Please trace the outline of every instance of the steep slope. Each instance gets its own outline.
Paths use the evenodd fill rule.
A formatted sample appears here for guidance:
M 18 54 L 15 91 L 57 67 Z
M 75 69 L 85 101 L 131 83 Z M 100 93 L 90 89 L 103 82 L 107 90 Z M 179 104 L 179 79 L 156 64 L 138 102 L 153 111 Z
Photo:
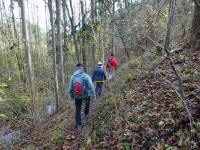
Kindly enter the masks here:
M 124 64 L 119 70 L 115 82 L 107 85 L 106 94 L 97 102 L 101 104 L 99 105 L 94 101 L 93 106 L 97 109 L 93 109 L 86 124 L 81 133 L 77 133 L 74 129 L 74 114 L 73 105 L 62 113 L 56 115 L 39 130 L 34 132 L 34 133 L 23 140 L 15 143 L 14 149 L 59 149 L 124 149 L 122 150 L 135 149 L 137 150 L 142 149 L 198 149 L 200 145 L 200 97 L 200 53 L 187 50 L 184 50 L 174 55 L 176 68 L 180 71 L 183 83 L 185 94 L 190 104 L 189 107 L 192 111 L 194 122 L 194 128 L 193 135 L 190 134 L 189 129 L 189 122 L 185 108 L 182 102 L 175 91 L 173 89 L 166 81 L 167 80 L 177 86 L 176 78 L 171 69 L 167 59 L 158 59 L 161 58 L 154 54 L 145 55 L 132 60 L 128 64 Z
M 169 61 L 165 58 L 160 64 L 151 57 L 145 59 L 147 65 L 143 65 L 142 70 L 140 64 L 135 63 L 130 63 L 129 66 L 134 67 L 132 75 L 127 75 L 131 72 L 125 70 L 122 77 L 129 76 L 125 83 L 116 84 L 116 88 L 114 87 L 116 101 L 113 101 L 112 98 L 107 99 L 107 102 L 99 108 L 99 112 L 96 113 L 92 119 L 93 130 L 90 135 L 92 140 L 88 145 L 91 149 L 172 149 L 198 149 L 200 136 L 199 134 L 200 128 L 199 124 L 200 118 L 200 104 L 199 100 L 200 92 L 200 53 L 191 51 L 184 50 L 183 52 L 175 55 L 176 59 L 175 66 L 181 73 L 185 94 L 189 102 L 189 107 L 192 111 L 194 122 L 194 127 L 193 136 L 190 135 L 189 128 L 189 122 L 185 108 L 182 102 L 175 91 L 173 89 L 165 80 L 171 81 L 175 86 L 177 83 L 176 78 L 170 68 Z M 117 106 L 117 108 L 115 107 L 114 102 Z

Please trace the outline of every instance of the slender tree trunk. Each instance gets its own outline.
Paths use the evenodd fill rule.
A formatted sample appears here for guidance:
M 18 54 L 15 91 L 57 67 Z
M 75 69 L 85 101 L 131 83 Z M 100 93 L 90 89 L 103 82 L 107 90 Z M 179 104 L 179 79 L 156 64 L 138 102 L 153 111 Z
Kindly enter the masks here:
M 126 10 L 128 8 L 129 4 L 129 0 L 124 0 Z
M 112 53 L 116 54 L 115 53 L 115 47 L 114 44 L 115 46 L 114 41 L 114 35 L 113 37 L 114 33 L 114 28 L 115 30 L 114 26 L 115 27 L 114 25 L 116 24 L 112 23 L 112 35 L 111 40 L 112 44 L 111 42 L 112 48 Z M 112 15 L 112 19 L 114 19 L 115 13 L 115 0 L 113 0 L 113 4 L 112 8 L 113 6 Z
M 125 39 L 123 35 L 123 34 L 118 27 L 117 27 L 119 35 L 120 35 L 120 38 L 122 42 L 126 55 L 128 60 L 130 60 L 130 55 L 127 48 Z
M 95 19 L 95 7 L 96 3 L 95 5 L 95 0 L 91 0 L 91 13 L 90 18 L 91 16 L 91 20 L 93 31 L 94 33 L 95 31 L 94 35 L 94 37 L 96 32 Z M 92 62 L 94 64 L 92 64 L 94 68 L 96 64 L 96 47 L 95 40 L 94 38 L 92 45 Z
M 99 21 L 98 20 L 98 13 L 97 9 L 98 5 L 97 7 L 98 3 L 98 0 L 93 0 L 95 1 L 94 6 L 94 10 L 95 22 Z
M 198 47 L 200 43 L 200 0 L 195 0 L 195 4 L 194 13 L 192 25 L 192 36 L 191 41 L 192 39 L 192 44 L 194 44 L 195 48 L 200 48 Z
M 13 13 L 14 8 L 14 4 L 13 0 L 11 0 L 11 8 L 12 20 L 14 33 L 14 37 L 17 41 L 17 45 L 15 42 L 14 44 L 18 47 L 18 51 L 20 50 L 19 45 L 20 45 L 19 38 L 16 27 L 15 18 L 14 11 Z M 23 64 L 20 64 L 19 56 L 18 55 L 15 49 L 15 46 L 13 47 L 17 63 L 20 75 L 20 78 L 23 83 L 26 84 L 26 81 L 23 73 L 24 71 L 22 65 Z
M 86 42 L 85 37 L 85 17 L 84 4 L 82 0 L 80 0 L 81 9 L 82 19 L 82 28 L 83 32 L 81 33 L 83 33 L 82 38 L 82 53 L 83 65 L 86 65 L 86 56 L 85 52 L 86 46 L 85 47 Z
M 109 27 L 109 24 L 105 23 L 104 31 L 103 29 L 103 25 L 104 23 L 101 17 L 101 26 L 100 24 L 101 27 L 99 32 L 101 33 L 99 33 L 101 45 L 100 46 L 100 51 L 101 59 L 103 63 L 104 66 L 105 62 L 105 45 L 104 41 L 105 37 L 105 34 L 102 33 L 105 33 L 105 30 L 106 32 Z
M 64 91 L 64 79 L 65 81 L 64 76 L 65 78 L 64 71 L 63 56 L 63 49 L 62 42 L 63 44 L 62 39 L 62 32 L 61 28 L 62 30 L 61 23 L 61 0 L 56 0 L 56 12 L 57 28 L 57 37 L 59 56 L 60 62 L 59 67 L 61 82 L 61 90 L 63 95 Z
M 71 30 L 72 36 L 74 43 L 76 54 L 76 58 L 78 63 L 80 63 L 79 53 L 78 48 L 76 37 L 76 30 L 74 20 L 75 22 L 74 17 L 74 15 L 72 3 L 72 0 L 69 0 L 70 4 L 71 14 L 71 18 L 70 15 L 68 7 L 67 8 L 69 18 L 71 26 Z
M 67 56 L 68 47 L 66 46 L 68 45 L 67 40 L 68 36 L 67 38 L 67 18 L 66 9 L 65 0 L 62 0 L 62 4 L 63 14 L 63 19 L 64 25 L 63 23 L 64 33 L 63 37 L 64 39 L 64 45 L 63 43 L 64 47 L 63 50 L 65 54 L 65 58 L 64 62 L 66 62 Z
M 53 60 L 53 64 L 54 80 L 54 85 L 55 95 L 56 107 L 57 112 L 59 107 L 58 91 L 58 79 L 57 64 L 57 54 L 55 40 L 55 35 L 54 22 L 53 9 L 53 5 L 52 0 L 48 0 L 48 5 L 50 17 L 51 30 L 52 38 L 51 44 L 52 44 Z
M 192 115 L 189 109 L 188 108 L 188 101 L 186 97 L 185 98 L 185 94 L 184 92 L 182 80 L 180 75 L 179 74 L 178 70 L 175 67 L 174 60 L 170 53 L 169 49 L 170 41 L 171 31 L 173 20 L 174 13 L 175 7 L 175 2 L 177 1 L 173 0 L 170 0 L 169 9 L 169 15 L 167 27 L 167 33 L 165 41 L 164 49 L 167 56 L 169 58 L 171 67 L 178 81 L 179 86 L 179 90 L 176 90 L 177 93 L 180 97 L 181 98 L 187 112 L 190 123 L 191 135 L 193 132 L 193 120 Z M 173 89 L 177 89 L 176 87 Z M 172 84 L 171 84 L 172 86 L 174 85 Z
M 63 0 L 62 1 L 63 15 L 63 19 L 64 25 L 63 23 L 64 33 L 63 37 L 64 39 L 64 45 L 63 43 L 64 47 L 63 49 L 64 53 L 64 57 L 65 55 L 64 60 L 64 66 L 66 66 L 68 62 L 68 42 L 67 27 L 67 22 L 68 24 L 67 19 L 67 11 L 65 3 L 67 1 Z M 66 75 L 67 79 L 69 75 L 67 74 L 69 74 L 68 70 L 65 70 Z
M 22 0 L 18 3 L 20 3 L 21 11 L 22 24 L 22 28 L 24 43 L 26 55 L 26 61 L 28 73 L 29 83 L 30 92 L 32 101 L 32 105 L 33 117 L 34 126 L 36 127 L 38 126 L 37 113 L 36 97 L 34 83 L 34 78 L 32 69 L 31 56 L 29 41 L 29 38 L 27 26 L 25 14 L 25 3 L 24 1 L 26 0 Z

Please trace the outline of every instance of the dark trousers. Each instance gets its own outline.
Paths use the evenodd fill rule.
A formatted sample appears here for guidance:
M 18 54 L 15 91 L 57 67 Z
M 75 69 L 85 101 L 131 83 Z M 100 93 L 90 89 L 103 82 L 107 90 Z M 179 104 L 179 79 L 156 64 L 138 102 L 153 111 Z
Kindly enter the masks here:
M 102 90 L 103 82 L 96 82 L 96 87 L 95 91 L 97 96 L 101 96 Z
M 75 108 L 76 106 L 75 111 L 76 126 L 77 128 L 77 126 L 81 126 L 82 125 L 81 118 L 81 110 L 82 102 L 85 101 L 85 109 L 84 112 L 86 117 L 89 113 L 90 101 L 90 97 L 86 97 L 88 98 L 80 99 L 75 99 Z

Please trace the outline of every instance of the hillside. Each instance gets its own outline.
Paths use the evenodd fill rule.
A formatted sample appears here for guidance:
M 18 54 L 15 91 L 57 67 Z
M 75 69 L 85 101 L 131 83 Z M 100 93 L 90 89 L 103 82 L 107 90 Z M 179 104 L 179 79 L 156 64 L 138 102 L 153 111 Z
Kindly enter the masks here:
M 200 0 L 31 0 L 0 0 L 0 149 L 5 150 L 69 150 L 95 150 L 99 149 L 107 150 L 200 150 Z M 87 106 L 85 110 L 80 110 L 82 106 Z M 102 82 L 104 87 L 101 96 Z M 90 108 L 90 112 L 87 118 L 87 113 Z M 91 105 L 89 100 L 92 95 Z M 114 79 L 111 78 L 114 73 Z M 81 120 L 81 111 L 83 115 Z
M 187 98 L 190 104 L 194 121 L 194 129 L 193 134 L 191 137 L 188 117 L 184 106 L 177 94 L 173 89 L 165 80 L 170 80 L 173 84 L 176 84 L 176 78 L 169 66 L 169 61 L 165 58 L 161 63 L 156 55 L 149 55 L 145 61 L 148 62 L 141 66 L 141 61 L 143 58 L 133 60 L 126 64 L 122 65 L 117 74 L 117 78 L 112 84 L 112 88 L 104 90 L 105 94 L 103 97 L 97 100 L 101 103 L 96 106 L 96 102 L 93 102 L 93 109 L 85 126 L 79 135 L 74 129 L 74 118 L 73 105 L 65 111 L 54 116 L 39 130 L 28 136 L 22 141 L 15 143 L 14 149 L 25 147 L 23 149 L 64 149 L 120 149 L 126 150 L 133 149 L 165 149 L 169 150 L 182 149 L 186 150 L 191 149 L 197 149 L 200 145 L 200 131 L 200 106 L 199 99 L 200 89 L 199 85 L 200 77 L 199 73 L 200 71 L 200 53 L 184 49 L 184 50 L 175 54 L 176 60 L 175 65 L 179 70 L 183 79 L 184 89 Z

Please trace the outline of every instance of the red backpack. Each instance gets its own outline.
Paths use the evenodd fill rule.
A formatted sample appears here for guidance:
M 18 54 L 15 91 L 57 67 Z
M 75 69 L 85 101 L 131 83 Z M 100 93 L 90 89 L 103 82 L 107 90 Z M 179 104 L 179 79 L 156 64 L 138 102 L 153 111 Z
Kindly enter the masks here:
M 112 69 L 116 69 L 118 65 L 117 59 L 113 56 L 110 56 L 108 59 L 108 66 L 112 68 Z
M 84 87 L 83 80 L 83 76 L 74 76 L 73 79 L 73 93 L 75 98 L 79 98 L 83 96 Z

